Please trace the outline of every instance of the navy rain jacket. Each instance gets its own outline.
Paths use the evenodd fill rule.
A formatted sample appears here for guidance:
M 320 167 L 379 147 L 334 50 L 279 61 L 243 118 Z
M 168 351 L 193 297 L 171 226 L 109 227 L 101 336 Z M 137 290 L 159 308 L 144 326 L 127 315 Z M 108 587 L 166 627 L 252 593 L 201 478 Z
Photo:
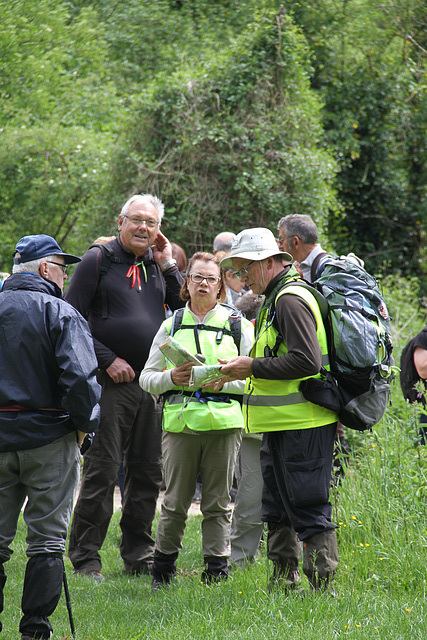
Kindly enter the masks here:
M 33 273 L 16 273 L 7 278 L 0 294 L 0 452 L 30 449 L 43 446 L 74 430 L 89 432 L 95 431 L 99 422 L 99 409 L 100 387 L 96 380 L 97 361 L 94 352 L 93 341 L 87 322 L 70 304 L 63 300 L 61 291 L 57 285 Z M 6 410 L 12 406 L 22 407 L 26 410 Z

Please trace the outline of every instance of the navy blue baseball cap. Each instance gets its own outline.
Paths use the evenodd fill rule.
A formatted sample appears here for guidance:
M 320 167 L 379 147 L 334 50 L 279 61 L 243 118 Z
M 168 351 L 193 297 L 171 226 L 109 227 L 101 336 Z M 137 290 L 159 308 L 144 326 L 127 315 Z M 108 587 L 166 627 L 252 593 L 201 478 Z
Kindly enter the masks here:
M 43 258 L 49 256 L 54 255 L 63 256 L 65 264 L 72 264 L 82 261 L 79 257 L 69 254 L 63 252 L 55 239 L 50 236 L 43 234 L 31 235 L 22 237 L 16 245 L 14 255 L 14 264 L 24 263 Z

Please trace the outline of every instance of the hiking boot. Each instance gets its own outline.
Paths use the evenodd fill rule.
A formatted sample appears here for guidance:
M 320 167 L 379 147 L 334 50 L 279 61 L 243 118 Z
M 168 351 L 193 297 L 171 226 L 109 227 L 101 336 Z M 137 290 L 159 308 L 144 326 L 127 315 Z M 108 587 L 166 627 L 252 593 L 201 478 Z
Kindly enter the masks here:
M 151 571 L 152 579 L 151 587 L 152 591 L 156 591 L 170 584 L 171 580 L 176 574 L 178 552 L 170 554 L 165 554 L 155 549 L 154 556 L 154 560 Z
M 330 584 L 335 576 L 339 558 L 335 529 L 330 529 L 317 534 L 304 541 L 303 545 L 304 549 L 303 558 L 303 569 L 313 590 L 332 595 L 336 595 Z
M 268 557 L 273 563 L 274 568 L 272 577 L 269 579 L 268 590 L 271 591 L 276 588 L 279 588 L 286 592 L 293 590 L 300 582 L 300 576 L 298 568 L 301 551 L 301 546 L 295 531 L 291 526 L 280 523 L 268 522 L 267 543 L 267 553 Z
M 223 580 L 227 579 L 229 570 L 228 567 L 228 557 L 224 556 L 204 556 L 205 569 L 203 571 L 201 575 L 201 581 L 207 584 L 215 583 Z
M 96 581 L 102 582 L 100 581 L 106 580 L 104 576 L 101 572 L 97 570 L 75 569 L 73 573 L 75 574 L 73 575 L 79 575 L 92 578 Z
M 301 579 L 300 574 L 298 569 L 292 570 L 290 567 L 281 565 L 278 563 L 274 563 L 274 569 L 268 585 L 268 591 L 271 592 L 276 589 L 279 589 L 286 594 L 294 590 L 299 586 Z

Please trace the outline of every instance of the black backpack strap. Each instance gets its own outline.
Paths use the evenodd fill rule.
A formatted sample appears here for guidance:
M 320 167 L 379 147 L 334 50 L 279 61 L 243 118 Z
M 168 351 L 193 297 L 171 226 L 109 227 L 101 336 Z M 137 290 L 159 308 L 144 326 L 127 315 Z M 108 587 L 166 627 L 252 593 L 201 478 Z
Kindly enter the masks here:
M 330 255 L 326 252 L 320 252 L 315 258 L 311 266 L 310 276 L 311 282 L 315 282 L 321 274 L 322 273 L 317 273 L 317 270 L 320 263 L 323 258 Z
M 102 318 L 107 320 L 108 316 L 108 300 L 104 277 L 107 273 L 111 265 L 113 254 L 113 250 L 105 244 L 100 246 L 100 252 L 101 262 L 99 270 L 99 280 L 98 285 L 101 297 L 102 313 Z
M 172 337 L 181 328 L 184 311 L 184 307 L 178 309 L 173 313 L 172 317 L 172 321 L 170 335 Z
M 182 325 L 184 310 L 182 307 L 173 313 L 170 336 L 172 337 L 175 333 L 181 329 L 193 329 L 196 345 L 197 353 L 202 355 L 199 337 L 199 332 L 202 330 L 208 330 L 216 333 L 216 343 L 220 344 L 224 335 L 230 335 L 235 343 L 238 351 L 240 350 L 241 330 L 241 322 L 242 316 L 240 311 L 230 305 L 222 303 L 222 305 L 230 311 L 229 319 L 230 329 L 201 324 L 191 325 Z
M 108 300 L 107 291 L 104 278 L 113 262 L 119 263 L 123 261 L 115 257 L 113 249 L 107 244 L 103 244 L 101 245 L 91 245 L 90 250 L 94 247 L 100 249 L 98 257 L 100 261 L 99 270 L 98 288 L 101 296 L 102 316 L 103 320 L 108 318 Z
M 229 321 L 231 334 L 238 351 L 239 351 L 240 347 L 241 337 L 242 317 L 242 313 L 235 306 L 225 303 L 220 304 L 229 311 Z

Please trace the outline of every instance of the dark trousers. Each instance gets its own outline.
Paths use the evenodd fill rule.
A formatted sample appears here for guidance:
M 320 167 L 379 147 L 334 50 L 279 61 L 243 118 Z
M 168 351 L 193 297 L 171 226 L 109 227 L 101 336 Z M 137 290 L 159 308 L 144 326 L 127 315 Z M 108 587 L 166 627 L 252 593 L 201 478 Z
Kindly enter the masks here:
M 154 543 L 151 532 L 162 477 L 161 466 L 161 434 L 162 402 L 153 400 L 152 396 L 141 389 L 136 378 L 132 383 L 115 384 L 105 372 L 100 372 L 99 381 L 102 385 L 101 410 L 101 421 L 92 446 L 85 455 L 82 484 L 75 510 L 70 535 L 69 556 L 76 570 L 101 570 L 101 559 L 99 553 L 105 538 L 113 511 L 113 496 L 122 454 L 124 452 L 125 483 L 121 522 L 122 538 L 119 551 L 128 569 L 136 569 L 154 556 Z
M 263 521 L 292 527 L 298 534 L 300 541 L 305 540 L 321 532 L 335 528 L 331 521 L 332 508 L 329 501 L 332 461 L 336 423 L 311 429 L 273 432 L 264 434 L 260 455 L 263 479 L 262 516 Z

